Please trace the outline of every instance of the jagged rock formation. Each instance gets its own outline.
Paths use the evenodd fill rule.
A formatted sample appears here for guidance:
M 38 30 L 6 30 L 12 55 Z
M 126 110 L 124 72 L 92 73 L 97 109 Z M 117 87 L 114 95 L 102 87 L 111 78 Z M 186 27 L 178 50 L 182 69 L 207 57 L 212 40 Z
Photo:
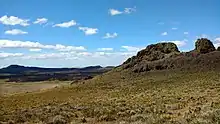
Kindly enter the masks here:
M 211 41 L 206 38 L 200 38 L 202 39 L 198 39 L 196 42 L 195 46 L 196 48 L 194 49 L 198 52 L 203 54 L 208 53 L 216 50 L 215 49 L 215 48 Z
M 198 70 L 209 69 L 216 69 L 220 67 L 220 53 L 219 51 L 215 51 L 215 48 L 211 41 L 207 39 L 203 38 L 202 39 L 198 39 L 196 42 L 195 48 L 196 49 L 189 52 L 182 53 L 178 50 L 177 46 L 173 43 L 160 43 L 147 46 L 146 48 L 140 51 L 137 55 L 130 58 L 120 66 L 124 69 L 130 69 L 134 72 L 141 72 L 154 70 L 175 69 L 181 69 L 179 70 L 186 69 Z

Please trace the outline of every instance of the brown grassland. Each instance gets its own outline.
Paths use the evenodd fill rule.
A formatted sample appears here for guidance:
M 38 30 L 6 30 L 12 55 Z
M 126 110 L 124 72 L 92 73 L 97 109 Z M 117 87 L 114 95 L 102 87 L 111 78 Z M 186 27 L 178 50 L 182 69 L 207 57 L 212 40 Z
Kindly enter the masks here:
M 133 123 L 140 124 L 145 123 L 149 124 L 154 123 L 167 123 L 184 124 L 190 123 L 194 124 L 205 123 L 220 123 L 220 73 L 212 71 L 208 72 L 185 72 L 165 71 L 161 71 L 137 73 L 132 73 L 128 70 L 121 70 L 119 67 L 109 72 L 94 78 L 94 79 L 67 86 L 55 88 L 39 92 L 21 93 L 13 95 L 1 96 L 0 99 L 0 123 L 38 123 L 61 124 L 69 123 L 73 124 L 78 123 L 96 123 L 105 124 L 118 123 L 122 124 Z

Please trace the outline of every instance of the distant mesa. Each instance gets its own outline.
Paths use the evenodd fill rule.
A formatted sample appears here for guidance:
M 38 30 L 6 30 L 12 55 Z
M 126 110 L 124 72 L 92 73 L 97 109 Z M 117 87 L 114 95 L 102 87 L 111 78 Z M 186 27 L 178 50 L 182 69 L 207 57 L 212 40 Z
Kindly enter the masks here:
M 157 70 L 166 70 L 170 69 L 181 70 L 211 70 L 220 69 L 220 55 L 219 48 L 216 50 L 213 44 L 210 40 L 205 38 L 201 38 L 196 41 L 194 50 L 187 52 L 181 52 L 179 51 L 177 46 L 173 43 L 161 43 L 153 44 L 148 46 L 144 49 L 138 52 L 137 55 L 130 58 L 121 65 L 122 69 L 129 69 L 133 71 L 134 72 L 141 72 Z

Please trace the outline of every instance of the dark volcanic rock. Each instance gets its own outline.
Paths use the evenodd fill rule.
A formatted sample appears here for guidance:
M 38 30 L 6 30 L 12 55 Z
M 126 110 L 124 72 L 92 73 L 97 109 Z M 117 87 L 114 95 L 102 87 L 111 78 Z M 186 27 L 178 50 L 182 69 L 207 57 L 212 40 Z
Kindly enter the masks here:
M 131 67 L 140 68 L 140 70 L 142 70 L 146 71 L 150 70 L 155 67 L 153 67 L 148 65 L 143 67 L 138 67 L 144 64 L 139 65 L 141 64 L 139 63 L 147 63 L 155 61 L 158 61 L 164 59 L 168 57 L 174 57 L 174 56 L 179 54 L 179 51 L 177 46 L 173 43 L 159 43 L 157 44 L 153 44 L 148 46 L 144 49 L 138 52 L 137 55 L 130 58 L 126 61 L 124 62 L 123 67 L 126 69 Z M 156 68 L 160 68 L 162 67 L 158 67 Z
M 216 50 L 215 49 L 215 48 L 212 42 L 206 38 L 200 38 L 202 39 L 198 39 L 196 42 L 195 46 L 196 48 L 194 49 L 198 52 L 203 54 L 211 52 Z
M 146 47 L 147 48 L 138 52 L 137 57 L 149 56 L 149 54 L 152 58 L 156 58 L 159 59 L 164 58 L 158 54 L 160 53 L 167 54 L 174 52 L 179 52 L 178 48 L 177 47 L 174 43 L 160 43 L 156 44 L 153 44 Z M 154 59 L 151 60 L 150 58 L 150 61 L 153 61 Z
M 137 56 L 134 56 L 130 58 L 120 66 L 124 69 L 129 69 L 132 71 L 137 73 L 142 72 L 156 70 L 173 70 L 171 69 L 180 70 L 200 70 L 198 71 L 205 70 L 220 70 L 220 52 L 216 51 L 214 46 L 210 40 L 203 38 L 202 39 L 198 39 L 196 43 L 196 49 L 188 52 L 184 52 L 180 53 L 177 47 L 174 43 L 160 43 L 147 46 L 147 47 L 139 52 L 138 52 Z

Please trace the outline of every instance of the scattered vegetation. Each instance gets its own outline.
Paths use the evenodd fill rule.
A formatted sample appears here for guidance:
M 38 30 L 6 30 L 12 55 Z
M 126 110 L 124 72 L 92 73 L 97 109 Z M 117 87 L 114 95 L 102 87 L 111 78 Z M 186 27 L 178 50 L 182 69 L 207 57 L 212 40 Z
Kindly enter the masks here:
M 202 72 L 198 73 L 162 71 L 158 72 L 148 72 L 137 74 L 124 71 L 120 71 L 120 69 L 116 69 L 110 72 L 87 81 L 83 84 L 81 83 L 66 87 L 35 93 L 25 93 L 16 95 L 0 97 L 1 104 L 0 121 L 4 122 L 25 123 L 60 123 L 105 123 L 109 122 L 114 123 L 218 123 L 220 120 L 219 111 L 220 113 L 220 74 L 216 72 Z
M 41 92 L 34 92 L 3 96 L 0 97 L 0 123 L 32 123 L 63 124 L 88 123 L 113 124 L 117 123 L 121 124 L 134 123 L 165 124 L 163 123 L 186 124 L 186 123 L 193 124 L 216 124 L 220 123 L 220 75 L 219 71 L 220 55 L 220 51 L 206 50 L 204 48 L 212 49 L 208 41 L 204 39 L 200 39 L 196 44 L 196 49 L 186 53 L 180 53 L 175 44 L 169 43 L 162 43 L 148 46 L 147 48 L 139 52 L 138 55 L 129 59 L 122 65 L 108 72 L 88 80 L 80 81 L 63 87 L 59 87 Z

